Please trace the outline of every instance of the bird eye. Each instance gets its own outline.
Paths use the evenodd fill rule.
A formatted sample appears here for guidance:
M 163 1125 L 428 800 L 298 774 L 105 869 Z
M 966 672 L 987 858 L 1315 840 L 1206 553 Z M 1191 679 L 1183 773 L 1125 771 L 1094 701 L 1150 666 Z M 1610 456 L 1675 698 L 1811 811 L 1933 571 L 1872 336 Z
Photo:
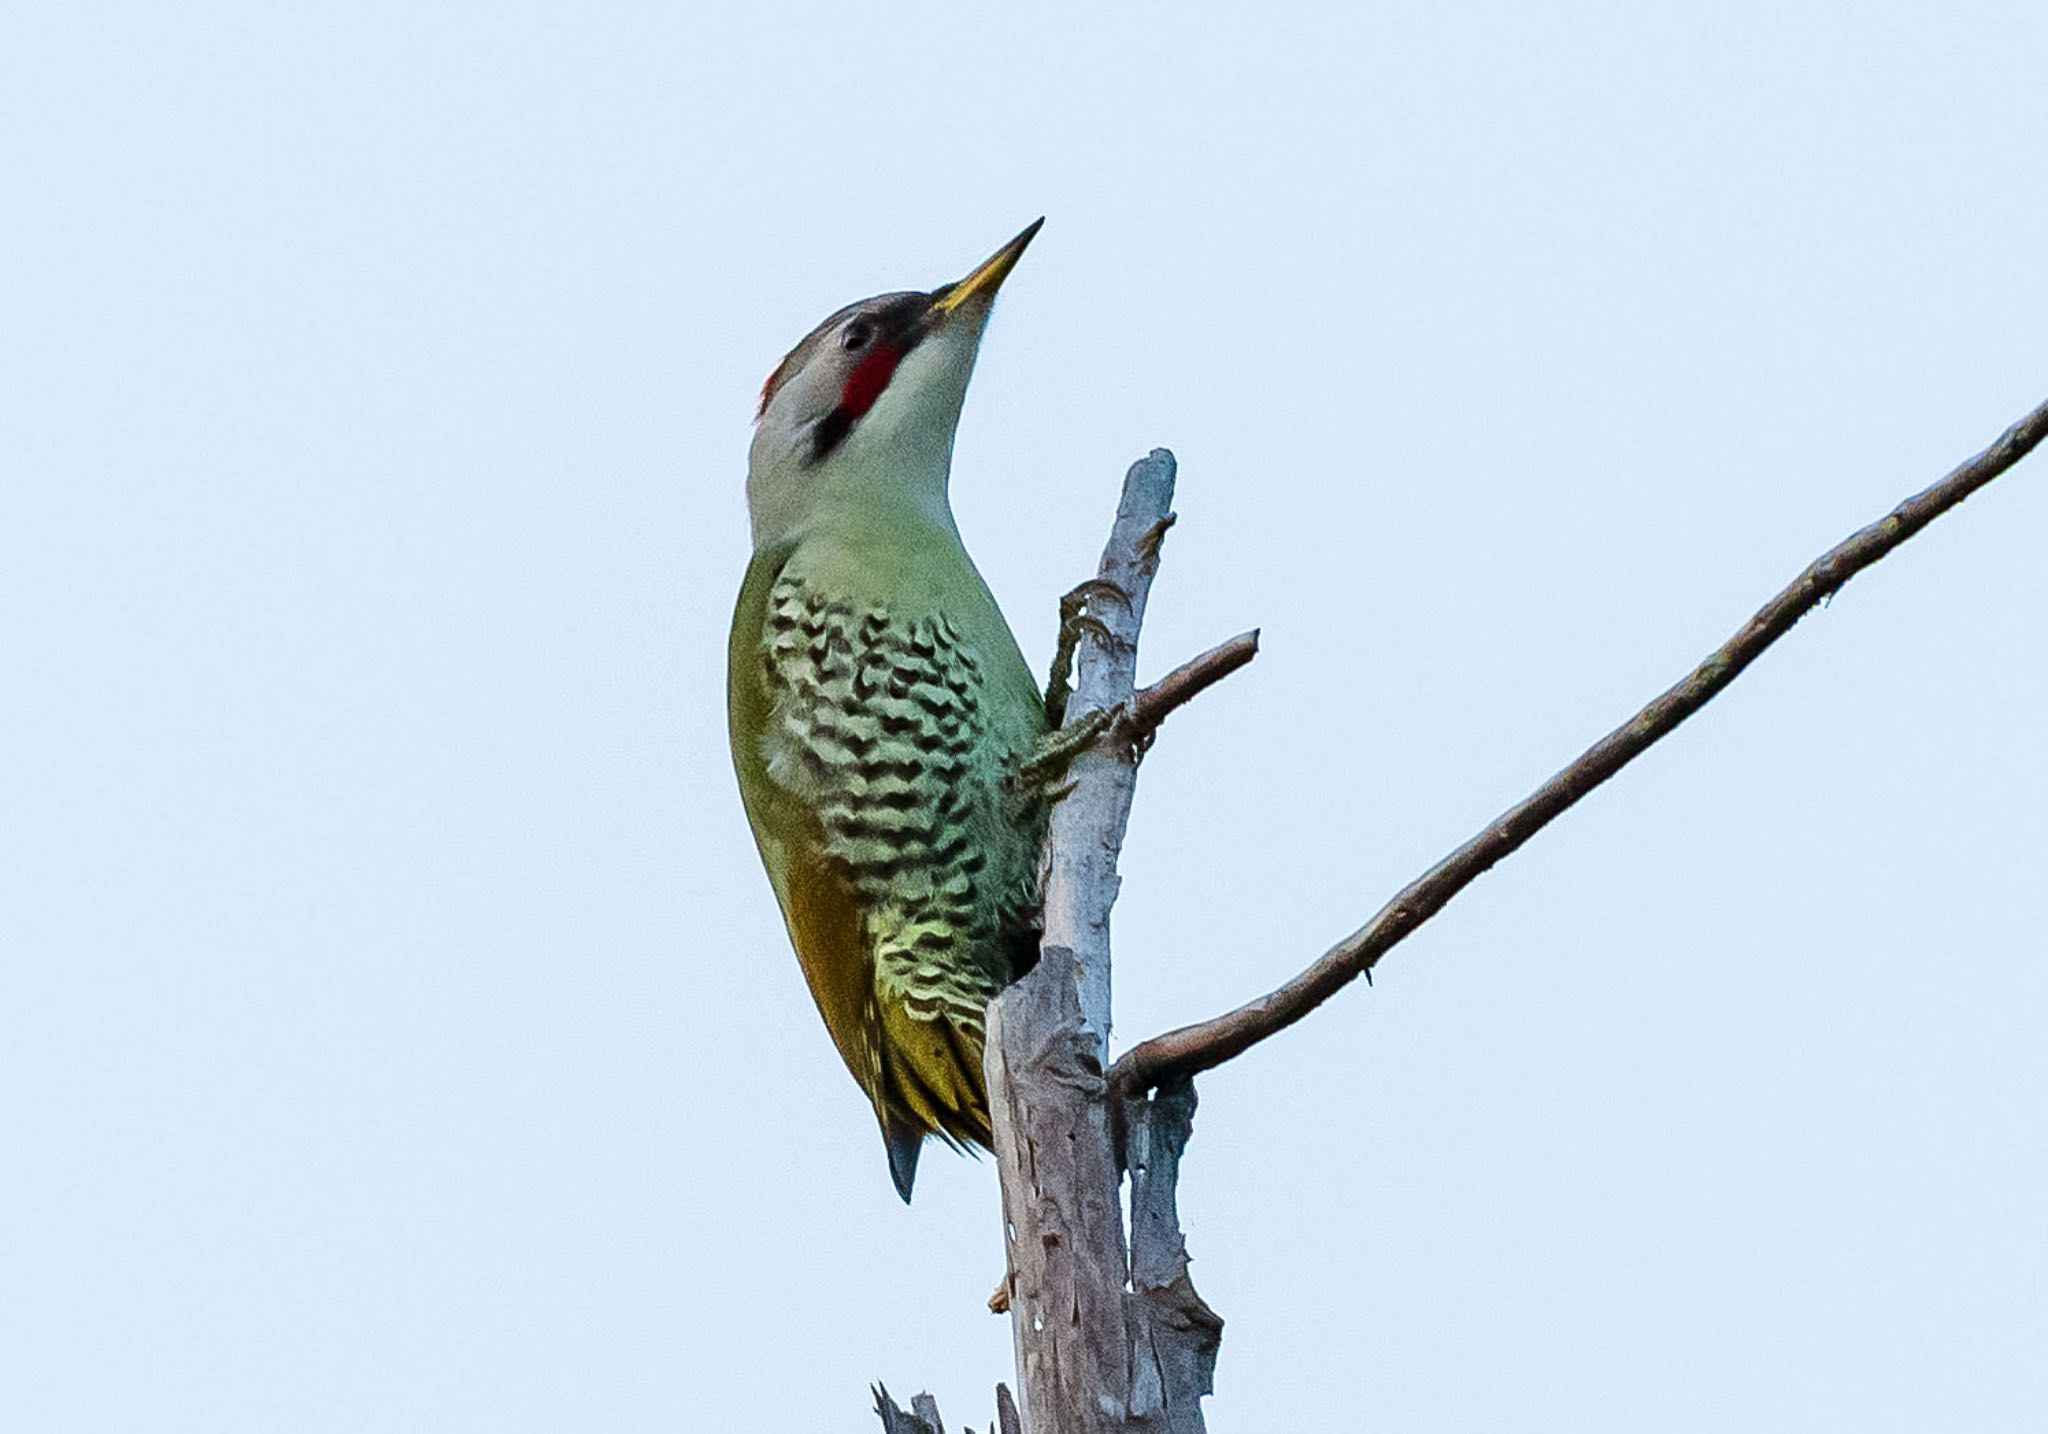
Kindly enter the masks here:
M 865 347 L 872 337 L 872 327 L 865 320 L 856 320 L 848 325 L 842 334 L 842 348 L 848 352 L 855 352 Z

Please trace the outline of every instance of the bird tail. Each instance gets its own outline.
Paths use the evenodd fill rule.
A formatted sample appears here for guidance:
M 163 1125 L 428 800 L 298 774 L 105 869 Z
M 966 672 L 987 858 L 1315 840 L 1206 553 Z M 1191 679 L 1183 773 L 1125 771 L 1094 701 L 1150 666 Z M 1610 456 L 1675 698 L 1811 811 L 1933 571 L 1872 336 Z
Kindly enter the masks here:
M 893 1182 L 898 1193 L 906 1204 L 910 1203 L 918 1160 L 926 1132 L 900 1116 L 884 1113 L 881 1118 L 882 1132 Z
M 993 1137 L 981 1073 L 981 1034 L 945 1017 L 918 1018 L 903 1010 L 884 1010 L 879 1086 L 875 1102 L 896 1189 L 908 1203 L 922 1139 L 931 1134 L 957 1149 L 989 1145 Z

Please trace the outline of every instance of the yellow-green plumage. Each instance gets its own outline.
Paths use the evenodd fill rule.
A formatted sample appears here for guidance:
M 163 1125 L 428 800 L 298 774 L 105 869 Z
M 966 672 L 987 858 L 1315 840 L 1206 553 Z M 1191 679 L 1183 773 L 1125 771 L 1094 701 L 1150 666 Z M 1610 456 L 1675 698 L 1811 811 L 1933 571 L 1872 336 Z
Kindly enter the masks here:
M 907 1198 L 922 1137 L 986 1144 L 991 1134 L 981 1066 L 984 1007 L 1035 952 L 1036 880 L 1043 805 L 1016 782 L 1017 767 L 1046 729 L 1041 699 L 1012 635 L 954 532 L 905 510 L 876 523 L 825 523 L 755 553 L 740 597 L 729 649 L 730 733 L 745 807 L 808 982 L 837 1048 L 877 1111 L 899 1191 Z
M 1033 225 L 964 280 L 928 293 L 889 293 L 832 314 L 790 352 L 765 385 L 750 454 L 747 493 L 755 549 L 735 614 L 728 664 L 731 743 L 746 811 L 808 984 L 840 1053 L 879 1117 L 897 1190 L 908 1201 L 919 1148 L 928 1134 L 958 1145 L 992 1139 L 981 1065 L 985 1004 L 1034 957 L 1043 802 L 1018 773 L 1045 733 L 1044 705 L 1009 628 L 960 541 L 948 496 L 954 433 L 994 294 L 1038 227 Z

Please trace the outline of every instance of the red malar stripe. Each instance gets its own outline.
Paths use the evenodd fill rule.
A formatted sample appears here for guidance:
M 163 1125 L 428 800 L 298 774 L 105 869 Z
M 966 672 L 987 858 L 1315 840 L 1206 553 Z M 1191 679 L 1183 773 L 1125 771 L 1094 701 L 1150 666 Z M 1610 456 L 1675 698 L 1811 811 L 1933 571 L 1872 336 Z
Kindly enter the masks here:
M 858 419 L 870 409 L 887 386 L 901 357 L 900 351 L 893 346 L 884 344 L 879 346 L 859 363 L 848 377 L 839 406 L 839 414 L 847 421 Z

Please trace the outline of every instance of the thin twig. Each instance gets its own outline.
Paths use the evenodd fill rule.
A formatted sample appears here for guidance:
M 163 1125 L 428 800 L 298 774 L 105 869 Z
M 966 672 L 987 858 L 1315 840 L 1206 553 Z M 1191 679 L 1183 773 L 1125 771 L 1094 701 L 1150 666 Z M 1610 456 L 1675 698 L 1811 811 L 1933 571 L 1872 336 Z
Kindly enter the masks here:
M 1255 629 L 1232 638 L 1186 662 L 1155 683 L 1136 693 L 1129 726 L 1134 736 L 1148 741 L 1168 715 L 1220 680 L 1248 664 L 1258 654 L 1259 631 Z
M 1152 1038 L 1123 1055 L 1110 1075 L 1117 1088 L 1129 1094 L 1156 1086 L 1171 1075 L 1187 1076 L 1215 1067 L 1299 1020 L 1352 980 L 1370 971 L 1380 957 L 1443 907 L 1453 896 L 1704 706 L 1780 637 L 1857 573 L 1884 557 L 1942 514 L 2009 469 L 2048 437 L 2048 402 L 2013 425 L 1991 446 L 1817 559 L 1755 614 L 1743 628 L 1687 676 L 1395 896 L 1373 919 L 1280 988 L 1224 1015 Z

